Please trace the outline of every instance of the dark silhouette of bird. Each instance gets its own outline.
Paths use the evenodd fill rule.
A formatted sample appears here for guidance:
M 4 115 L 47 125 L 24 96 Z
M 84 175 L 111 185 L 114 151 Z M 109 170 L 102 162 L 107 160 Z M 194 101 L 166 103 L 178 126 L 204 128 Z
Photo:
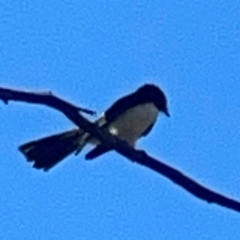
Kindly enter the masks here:
M 126 142 L 133 147 L 138 139 L 148 134 L 152 129 L 156 121 L 158 116 L 161 112 L 170 117 L 167 106 L 167 100 L 162 90 L 158 86 L 151 84 L 145 84 L 139 88 L 134 92 L 119 99 L 109 107 L 99 119 L 95 123 L 100 127 L 108 130 L 113 135 Z M 73 152 L 78 153 L 88 144 L 93 144 L 95 147 L 85 155 L 86 159 L 93 159 L 111 150 L 108 146 L 104 145 L 88 133 L 79 128 L 53 135 L 21 145 L 19 149 L 26 157 L 29 162 L 34 162 L 33 168 L 48 170 L 57 164 Z

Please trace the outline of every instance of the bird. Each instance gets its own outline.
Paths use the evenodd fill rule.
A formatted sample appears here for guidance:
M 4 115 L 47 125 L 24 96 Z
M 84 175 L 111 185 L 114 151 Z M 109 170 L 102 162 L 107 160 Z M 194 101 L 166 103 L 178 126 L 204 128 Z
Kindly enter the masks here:
M 166 116 L 170 117 L 167 104 L 167 99 L 163 91 L 155 84 L 148 83 L 141 86 L 135 91 L 119 99 L 108 108 L 95 122 L 97 126 L 107 130 L 110 133 L 116 137 L 128 143 L 131 147 L 135 147 L 135 143 L 139 138 L 147 136 L 154 126 L 159 114 L 163 112 Z M 23 144 L 19 148 L 29 162 L 34 162 L 33 167 L 37 169 L 41 169 L 47 171 L 55 166 L 72 153 L 78 154 L 88 143 L 96 146 L 85 155 L 86 160 L 91 160 L 112 150 L 111 148 L 103 144 L 88 133 L 79 128 L 77 128 L 67 131 L 49 136 Z

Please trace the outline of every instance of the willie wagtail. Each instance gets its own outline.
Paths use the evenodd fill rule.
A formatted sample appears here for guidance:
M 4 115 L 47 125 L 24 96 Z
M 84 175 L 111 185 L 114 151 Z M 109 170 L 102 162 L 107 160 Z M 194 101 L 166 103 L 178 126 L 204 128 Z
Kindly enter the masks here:
M 130 146 L 134 147 L 135 142 L 140 138 L 147 135 L 153 127 L 157 119 L 159 113 L 161 112 L 170 117 L 167 106 L 167 100 L 162 90 L 158 86 L 151 84 L 145 84 L 139 88 L 134 92 L 119 99 L 108 109 L 104 113 L 96 122 L 98 126 L 106 129 L 113 135 L 114 135 L 120 139 L 126 141 Z M 28 161 L 34 162 L 33 168 L 48 170 L 54 166 L 70 154 L 74 152 L 78 153 L 88 143 L 96 145 L 94 146 L 96 147 L 86 154 L 86 159 L 93 159 L 106 152 L 111 150 L 111 149 L 92 137 L 87 133 L 80 129 L 72 130 L 50 136 L 21 145 L 19 149 L 26 157 Z

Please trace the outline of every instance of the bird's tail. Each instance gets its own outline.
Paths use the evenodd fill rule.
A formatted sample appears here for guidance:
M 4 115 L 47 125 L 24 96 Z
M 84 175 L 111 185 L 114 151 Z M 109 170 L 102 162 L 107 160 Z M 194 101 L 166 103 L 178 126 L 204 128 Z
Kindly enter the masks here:
M 33 167 L 47 171 L 66 157 L 75 151 L 79 153 L 84 146 L 86 145 L 87 141 L 89 135 L 81 130 L 77 129 L 53 135 L 34 141 L 29 142 L 24 144 L 19 147 L 19 150 L 26 156 L 27 160 L 34 163 Z

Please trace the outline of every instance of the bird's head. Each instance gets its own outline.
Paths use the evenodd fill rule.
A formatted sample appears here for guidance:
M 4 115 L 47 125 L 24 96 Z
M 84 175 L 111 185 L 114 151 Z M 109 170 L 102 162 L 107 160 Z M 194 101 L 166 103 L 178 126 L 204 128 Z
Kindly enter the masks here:
M 163 112 L 166 116 L 170 117 L 167 106 L 167 100 L 165 95 L 161 89 L 157 86 L 153 84 L 145 84 L 137 90 L 137 91 L 141 97 L 143 97 L 146 101 L 153 102 L 160 112 Z

